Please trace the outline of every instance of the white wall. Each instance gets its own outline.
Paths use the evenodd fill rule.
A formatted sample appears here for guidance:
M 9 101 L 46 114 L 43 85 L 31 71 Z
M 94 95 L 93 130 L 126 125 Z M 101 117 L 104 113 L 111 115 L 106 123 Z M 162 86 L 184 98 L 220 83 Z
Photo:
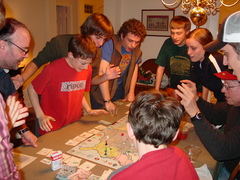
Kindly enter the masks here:
M 122 23 L 127 20 L 131 18 L 135 18 L 141 20 L 141 13 L 142 9 L 166 9 L 163 5 L 160 0 L 104 0 L 104 13 L 111 21 L 114 27 L 116 33 L 118 31 Z M 161 47 L 164 41 L 167 37 L 166 37 L 147 36 L 141 47 L 141 48 L 143 52 L 143 61 L 148 59 L 151 58 L 156 58 Z M 219 14 L 215 15 L 217 16 L 209 16 L 209 20 L 208 21 L 203 27 L 207 28 L 213 33 L 214 37 L 216 37 L 218 25 L 218 22 Z M 183 14 L 180 8 L 178 7 L 175 11 L 175 15 L 184 15 L 188 17 L 189 17 L 188 13 L 187 15 Z M 194 27 L 196 26 L 192 25 L 192 29 L 196 28 Z
M 79 28 L 89 14 L 84 14 L 84 4 L 89 4 L 94 6 L 94 12 L 98 12 L 103 13 L 103 0 L 97 0 L 99 1 L 93 0 L 5 0 L 4 4 L 6 8 L 6 16 L 15 18 L 20 21 L 24 23 L 29 29 L 32 35 L 32 40 L 30 48 L 29 57 L 24 60 L 23 64 L 25 65 L 32 60 L 51 38 L 57 35 L 57 26 L 56 7 L 57 5 L 69 7 L 70 11 L 70 23 L 71 27 L 69 33 L 75 34 L 80 32 Z
M 56 6 L 58 5 L 63 6 L 67 6 L 70 10 L 70 21 L 71 27 L 69 33 L 75 34 L 80 32 L 79 28 L 82 23 L 86 18 L 86 14 L 83 13 L 84 4 L 94 5 L 94 12 L 103 12 L 103 0 L 98 0 L 96 3 L 95 0 L 5 0 L 4 4 L 6 8 L 6 17 L 12 17 L 24 23 L 28 27 L 30 31 L 32 36 L 32 40 L 30 46 L 30 50 L 27 58 L 23 61 L 22 65 L 24 66 L 33 59 L 51 38 L 57 35 L 57 29 Z M 29 107 L 31 106 L 26 91 L 26 87 L 29 83 L 34 77 L 28 81 L 23 85 L 24 91 L 24 97 L 26 105 Z
M 31 33 L 32 37 L 32 41 L 30 47 L 29 57 L 24 60 L 23 64 L 26 65 L 32 58 L 36 56 L 39 51 L 45 46 L 45 43 L 53 37 L 57 35 L 56 9 L 56 5 L 62 5 L 69 6 L 72 14 L 77 14 L 77 0 L 5 0 L 4 3 L 6 7 L 6 16 L 15 18 L 20 21 L 24 23 L 29 29 Z M 71 24 L 72 24 L 71 29 L 71 33 L 79 33 L 79 27 L 77 19 L 78 17 L 72 15 Z

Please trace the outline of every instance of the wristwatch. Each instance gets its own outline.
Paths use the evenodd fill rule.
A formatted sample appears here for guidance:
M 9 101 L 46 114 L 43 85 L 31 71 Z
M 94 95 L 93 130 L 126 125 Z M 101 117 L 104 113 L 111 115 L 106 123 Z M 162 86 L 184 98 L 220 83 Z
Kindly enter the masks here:
M 111 101 L 111 99 L 107 100 L 105 101 L 104 99 L 104 103 L 110 103 Z
M 191 121 L 194 121 L 202 119 L 205 117 L 204 114 L 199 111 L 200 112 L 195 113 L 197 114 L 191 118 Z
M 19 134 L 21 135 L 26 132 L 29 131 L 29 128 L 27 127 L 23 129 L 18 131 Z

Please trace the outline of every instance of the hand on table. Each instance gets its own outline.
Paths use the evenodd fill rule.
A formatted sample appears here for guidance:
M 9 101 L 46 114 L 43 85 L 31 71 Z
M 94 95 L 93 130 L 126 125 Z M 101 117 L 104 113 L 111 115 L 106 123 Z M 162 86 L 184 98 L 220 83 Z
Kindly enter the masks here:
M 36 142 L 37 142 L 37 138 L 31 131 L 28 131 L 24 132 L 22 135 L 21 133 L 22 138 L 22 142 L 26 145 L 32 145 L 33 147 L 37 147 L 38 146 Z
M 97 110 L 90 109 L 92 110 L 88 111 L 88 114 L 93 116 L 97 116 L 103 114 L 107 114 L 109 113 L 105 110 L 101 109 L 95 109 Z
M 116 108 L 116 106 L 113 102 L 109 101 L 111 102 L 106 102 L 105 105 L 105 107 L 107 111 L 111 111 Z

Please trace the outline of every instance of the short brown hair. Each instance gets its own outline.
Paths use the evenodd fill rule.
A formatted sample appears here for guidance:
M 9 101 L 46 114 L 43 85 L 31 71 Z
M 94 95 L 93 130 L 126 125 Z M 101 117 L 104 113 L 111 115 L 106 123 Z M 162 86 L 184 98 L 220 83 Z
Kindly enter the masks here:
M 240 60 L 240 43 L 227 43 L 232 46 L 235 51 L 238 55 L 238 60 Z
M 69 42 L 69 46 L 68 44 L 69 52 L 71 52 L 72 53 L 74 58 L 81 57 L 79 58 L 85 59 L 90 58 L 94 59 L 96 56 L 97 49 L 94 43 L 89 36 L 77 35 L 76 34 Z
M 191 27 L 191 23 L 189 19 L 187 17 L 183 16 L 175 16 L 171 19 L 170 24 L 170 29 L 178 29 L 182 28 L 186 31 L 190 31 Z
M 90 15 L 85 21 L 80 28 L 81 32 L 81 34 L 86 36 L 87 35 L 93 35 L 104 36 L 107 38 L 106 41 L 110 39 L 113 35 L 114 31 L 111 23 L 108 18 L 104 15 L 99 13 L 95 13 L 91 15 Z
M 156 148 L 162 144 L 168 145 L 173 139 L 178 131 L 181 119 L 182 119 L 183 113 L 182 107 L 179 101 L 173 98 L 166 96 L 166 92 L 160 92 L 154 89 L 155 90 L 144 91 L 140 92 L 136 97 L 136 98 L 131 105 L 129 111 L 128 121 L 132 128 L 137 141 L 152 145 Z

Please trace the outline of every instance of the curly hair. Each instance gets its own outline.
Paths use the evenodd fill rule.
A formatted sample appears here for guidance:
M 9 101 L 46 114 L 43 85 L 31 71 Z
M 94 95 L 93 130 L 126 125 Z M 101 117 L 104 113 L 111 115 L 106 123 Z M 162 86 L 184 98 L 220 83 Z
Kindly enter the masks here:
M 124 22 L 121 27 L 119 31 L 118 30 L 118 35 L 120 38 L 122 34 L 123 35 L 123 39 L 128 33 L 131 33 L 135 35 L 136 36 L 137 36 L 141 37 L 141 41 L 139 42 L 143 42 L 145 38 L 146 34 L 146 30 L 144 25 L 143 24 L 143 23 L 136 19 L 132 18 L 133 19 L 129 19 L 129 20 Z
M 168 145 L 172 141 L 175 136 L 180 124 L 181 119 L 183 115 L 182 107 L 179 101 L 175 99 L 171 98 L 160 92 L 156 90 L 149 91 L 143 91 L 138 94 L 135 101 L 131 104 L 129 112 L 128 120 L 133 130 L 135 136 L 137 141 L 152 145 L 156 148 L 162 144 Z

